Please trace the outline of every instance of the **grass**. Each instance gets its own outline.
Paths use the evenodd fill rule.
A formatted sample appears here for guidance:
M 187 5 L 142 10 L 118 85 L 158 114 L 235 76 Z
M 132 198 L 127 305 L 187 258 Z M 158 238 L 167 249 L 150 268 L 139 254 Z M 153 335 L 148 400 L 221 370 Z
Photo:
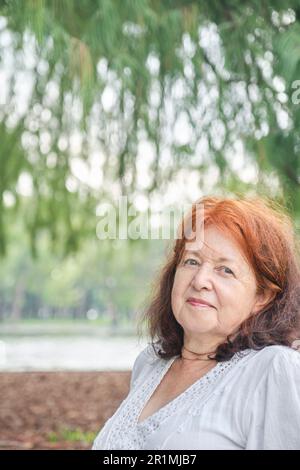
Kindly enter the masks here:
M 97 434 L 93 432 L 89 431 L 88 432 L 84 431 L 79 428 L 71 429 L 73 428 L 64 428 L 57 432 L 51 431 L 47 436 L 47 440 L 52 443 L 66 442 L 81 443 L 93 445 L 92 444 Z

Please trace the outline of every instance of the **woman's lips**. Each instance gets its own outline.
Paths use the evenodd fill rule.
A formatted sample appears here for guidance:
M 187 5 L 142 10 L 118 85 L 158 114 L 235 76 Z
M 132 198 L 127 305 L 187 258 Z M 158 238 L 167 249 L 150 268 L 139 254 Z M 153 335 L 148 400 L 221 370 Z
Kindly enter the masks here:
M 187 300 L 188 303 L 193 306 L 199 308 L 213 308 L 212 306 L 198 302 L 193 301 L 191 300 Z

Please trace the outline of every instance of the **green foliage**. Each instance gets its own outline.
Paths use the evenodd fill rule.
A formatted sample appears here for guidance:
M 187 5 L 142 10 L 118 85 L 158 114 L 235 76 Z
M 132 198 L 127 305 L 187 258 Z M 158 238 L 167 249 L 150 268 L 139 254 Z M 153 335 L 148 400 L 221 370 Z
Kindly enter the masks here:
M 36 259 L 32 258 L 27 248 L 26 238 L 22 238 L 23 227 L 14 223 L 10 223 L 12 243 L 5 258 L 0 265 L 0 319 L 15 320 L 34 318 L 44 320 L 53 318 L 60 319 L 87 319 L 87 312 L 92 309 L 99 315 L 94 321 L 95 326 L 103 324 L 116 325 L 130 322 L 133 326 L 135 317 L 143 308 L 150 292 L 152 278 L 164 254 L 165 244 L 162 240 L 137 240 L 133 247 L 125 240 L 111 243 L 94 239 L 85 241 L 80 252 L 67 256 L 51 252 L 48 248 L 48 240 L 45 232 L 39 241 L 41 255 Z
M 0 25 L 0 67 L 7 67 L 8 53 L 12 70 L 4 102 L 0 110 L 0 253 L 5 253 L 6 230 L 10 209 L 5 202 L 8 196 L 14 200 L 14 211 L 19 212 L 19 177 L 25 173 L 30 176 L 32 187 L 29 202 L 23 210 L 34 255 L 39 232 L 48 231 L 54 246 L 61 246 L 66 253 L 75 251 L 94 230 L 96 208 L 100 201 L 114 199 L 110 184 L 117 182 L 120 192 L 133 199 L 137 193 L 158 192 L 183 169 L 198 169 L 204 177 L 211 167 L 217 166 L 220 174 L 219 187 L 231 189 L 243 185 L 239 173 L 233 169 L 230 158 L 237 140 L 241 140 L 245 145 L 262 182 L 264 172 L 271 174 L 279 181 L 278 195 L 287 201 L 296 217 L 299 213 L 299 106 L 291 103 L 292 82 L 299 78 L 299 47 L 300 15 L 299 2 L 295 0 L 283 3 L 277 0 L 267 2 L 231 0 L 226 2 L 174 0 L 160 2 L 153 0 L 1 0 L 0 14 L 3 21 Z M 148 173 L 148 183 L 142 190 L 138 183 L 138 153 L 141 140 L 153 143 L 153 156 Z M 77 158 L 89 169 L 95 151 L 102 161 L 98 184 L 94 187 L 72 168 Z M 29 97 L 23 111 L 19 109 L 20 94 L 17 90 L 21 73 L 26 83 L 31 83 Z M 171 163 L 164 165 L 162 156 L 164 151 L 170 151 Z M 182 118 L 190 131 L 186 140 L 182 136 Z M 80 135 L 80 142 L 74 152 L 72 143 L 75 135 Z M 254 180 L 249 190 L 256 188 L 258 182 Z M 1 34 L 10 35 L 1 41 Z

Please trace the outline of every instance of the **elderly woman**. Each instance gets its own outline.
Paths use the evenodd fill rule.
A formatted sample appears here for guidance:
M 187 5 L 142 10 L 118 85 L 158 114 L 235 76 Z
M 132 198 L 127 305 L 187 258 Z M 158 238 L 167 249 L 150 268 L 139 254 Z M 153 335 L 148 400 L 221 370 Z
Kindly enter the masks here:
M 190 220 L 197 241 L 192 243 L 185 234 L 183 222 L 169 258 L 162 271 L 155 295 L 142 320 L 146 319 L 152 341 L 136 358 L 132 372 L 129 394 L 95 439 L 92 449 L 300 449 L 300 354 L 293 345 L 299 345 L 300 294 L 300 280 L 299 261 L 292 222 L 284 210 L 267 199 L 257 198 L 224 199 L 215 197 L 205 197 L 195 203 L 185 221 Z M 201 224 L 195 225 L 200 210 L 202 215 Z

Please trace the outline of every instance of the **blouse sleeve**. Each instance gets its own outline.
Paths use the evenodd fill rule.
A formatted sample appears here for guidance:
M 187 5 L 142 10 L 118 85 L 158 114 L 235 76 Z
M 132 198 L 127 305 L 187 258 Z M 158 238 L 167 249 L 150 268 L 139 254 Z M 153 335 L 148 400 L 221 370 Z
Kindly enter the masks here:
M 251 401 L 249 416 L 249 425 L 247 437 L 246 449 L 281 450 L 293 450 L 300 449 L 300 353 L 288 348 L 286 350 L 278 352 L 272 359 L 265 372 L 264 378 L 258 386 Z

